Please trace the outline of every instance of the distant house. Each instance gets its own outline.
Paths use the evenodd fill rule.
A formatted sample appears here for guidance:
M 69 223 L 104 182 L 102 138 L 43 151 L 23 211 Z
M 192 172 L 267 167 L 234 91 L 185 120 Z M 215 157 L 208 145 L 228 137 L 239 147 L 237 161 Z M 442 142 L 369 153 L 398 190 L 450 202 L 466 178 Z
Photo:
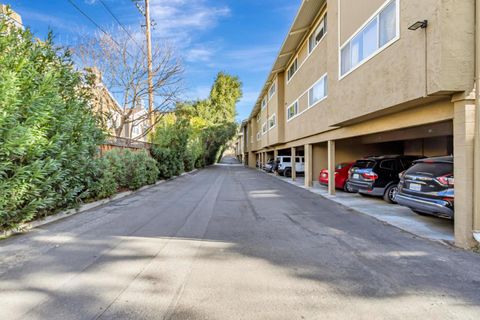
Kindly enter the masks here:
M 92 107 L 96 113 L 100 115 L 104 128 L 108 131 L 110 135 L 117 137 L 142 141 L 146 141 L 146 132 L 149 126 L 148 113 L 145 107 L 141 101 L 133 108 L 127 108 L 122 106 L 103 83 L 101 74 L 99 70 L 95 68 L 89 68 L 86 70 L 94 76 L 92 89 Z M 121 120 L 123 116 L 125 119 Z
M 2 4 L 0 4 L 0 19 L 6 19 L 8 23 L 10 23 L 14 26 L 23 29 L 23 25 L 21 16 L 6 5 Z

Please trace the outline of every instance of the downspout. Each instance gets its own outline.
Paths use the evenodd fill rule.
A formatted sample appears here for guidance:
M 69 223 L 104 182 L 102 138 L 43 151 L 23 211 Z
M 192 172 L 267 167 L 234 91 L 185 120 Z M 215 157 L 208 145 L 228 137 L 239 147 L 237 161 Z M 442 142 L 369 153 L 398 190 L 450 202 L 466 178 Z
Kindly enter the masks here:
M 473 235 L 476 241 L 480 243 L 480 0 L 476 0 L 475 3 L 475 124 L 474 147 L 474 175 L 473 206 L 474 204 L 473 213 Z

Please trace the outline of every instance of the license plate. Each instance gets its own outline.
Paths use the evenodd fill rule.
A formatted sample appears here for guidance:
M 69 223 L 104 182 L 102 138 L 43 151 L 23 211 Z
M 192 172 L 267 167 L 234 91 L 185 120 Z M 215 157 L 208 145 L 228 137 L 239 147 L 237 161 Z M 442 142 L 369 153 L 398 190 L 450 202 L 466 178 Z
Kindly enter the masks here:
M 353 179 L 359 179 L 359 174 L 353 174 Z
M 421 187 L 423 187 L 419 184 L 415 183 L 410 183 L 409 185 L 409 189 L 415 191 L 421 191 Z

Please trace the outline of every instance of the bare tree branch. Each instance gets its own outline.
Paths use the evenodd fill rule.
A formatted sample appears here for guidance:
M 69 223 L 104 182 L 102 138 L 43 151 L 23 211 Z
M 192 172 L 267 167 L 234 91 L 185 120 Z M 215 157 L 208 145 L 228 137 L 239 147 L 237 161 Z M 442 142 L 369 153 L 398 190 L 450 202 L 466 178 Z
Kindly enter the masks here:
M 97 85 L 103 85 L 113 98 L 108 101 L 108 99 L 96 99 L 97 103 L 104 104 L 96 108 L 101 111 L 105 122 L 109 124 L 117 136 L 131 135 L 134 126 L 142 126 L 141 138 L 145 137 L 151 130 L 150 115 L 145 105 L 148 98 L 148 80 L 147 57 L 145 53 L 130 37 L 121 30 L 115 29 L 110 32 L 112 38 L 102 33 L 83 36 L 73 51 L 78 61 L 83 68 L 93 68 L 99 71 L 101 79 L 97 79 Z M 156 125 L 163 115 L 171 111 L 179 99 L 183 69 L 179 60 L 176 56 L 174 49 L 166 43 L 157 44 L 152 47 L 154 107 L 153 113 Z M 130 132 L 125 132 L 127 126 Z M 112 107 L 112 103 L 118 105 Z M 106 92 L 97 91 L 102 94 Z

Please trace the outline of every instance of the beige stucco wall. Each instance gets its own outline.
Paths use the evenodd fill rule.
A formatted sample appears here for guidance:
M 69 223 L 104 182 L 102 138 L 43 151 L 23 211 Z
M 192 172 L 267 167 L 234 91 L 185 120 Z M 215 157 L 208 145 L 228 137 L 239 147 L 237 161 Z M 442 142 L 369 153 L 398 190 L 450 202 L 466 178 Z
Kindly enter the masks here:
M 343 44 L 359 27 L 363 25 L 365 21 L 375 13 L 386 1 L 387 0 L 370 0 L 366 1 L 352 0 L 338 0 L 338 4 L 340 17 L 340 44 Z M 331 1 L 328 6 L 331 7 Z
M 277 117 L 277 131 L 284 131 L 285 142 L 296 140 L 330 130 L 333 125 L 353 120 L 362 116 L 393 112 L 396 107 L 409 104 L 411 109 L 426 102 L 425 95 L 437 95 L 444 94 L 447 99 L 452 91 L 465 90 L 471 85 L 473 76 L 473 0 L 422 0 L 421 2 L 412 0 L 400 0 L 400 39 L 339 81 L 338 64 L 339 27 L 341 34 L 345 30 L 350 30 L 340 37 L 347 37 L 348 32 L 352 33 L 386 1 L 378 0 L 362 1 L 361 10 L 357 8 L 359 0 L 330 0 L 327 5 L 328 15 L 328 33 L 307 59 L 307 33 L 299 51 L 299 69 L 289 83 L 284 79 L 285 91 L 285 108 L 298 98 L 301 115 L 288 122 Z M 328 98 L 307 111 L 308 97 L 305 91 L 325 73 L 328 73 Z M 409 31 L 407 26 L 420 19 L 429 19 L 429 24 L 426 35 L 423 30 Z M 280 141 L 269 135 L 270 141 L 266 138 L 262 139 L 262 147 L 268 147 Z M 427 58 L 428 77 L 425 76 L 425 58 Z M 339 4 L 341 8 L 341 21 L 337 17 Z M 427 38 L 427 49 L 425 52 L 425 34 Z M 268 120 L 264 114 L 261 123 Z

